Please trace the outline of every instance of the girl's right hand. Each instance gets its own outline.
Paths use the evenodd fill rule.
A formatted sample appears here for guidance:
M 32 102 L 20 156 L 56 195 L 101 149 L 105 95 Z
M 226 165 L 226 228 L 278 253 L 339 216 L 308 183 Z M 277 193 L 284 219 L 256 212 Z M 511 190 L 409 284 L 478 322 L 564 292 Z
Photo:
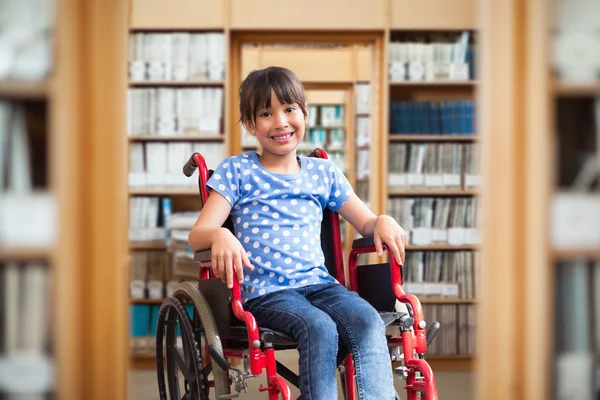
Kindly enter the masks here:
M 233 287 L 234 269 L 237 277 L 240 284 L 243 283 L 243 266 L 250 270 L 254 269 L 250 262 L 246 253 L 243 247 L 237 238 L 233 235 L 229 229 L 225 228 L 219 228 L 213 231 L 211 252 L 212 256 L 212 270 L 215 276 L 218 276 L 230 289 Z

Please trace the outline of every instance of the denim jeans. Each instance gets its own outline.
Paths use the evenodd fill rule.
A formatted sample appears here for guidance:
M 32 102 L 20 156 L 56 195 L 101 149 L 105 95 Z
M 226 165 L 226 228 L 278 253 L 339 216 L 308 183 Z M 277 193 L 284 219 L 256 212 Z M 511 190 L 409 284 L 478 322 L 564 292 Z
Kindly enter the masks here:
M 377 311 L 368 303 L 355 293 L 336 283 L 328 283 L 307 286 L 301 288 L 280 290 L 249 301 L 245 306 L 255 317 L 258 325 L 288 334 L 298 340 L 299 362 L 299 382 L 302 400 L 332 400 L 338 398 L 336 375 L 338 344 L 339 339 L 352 352 L 355 365 L 357 391 L 360 400 L 395 400 L 395 393 L 390 358 L 385 335 L 385 327 Z

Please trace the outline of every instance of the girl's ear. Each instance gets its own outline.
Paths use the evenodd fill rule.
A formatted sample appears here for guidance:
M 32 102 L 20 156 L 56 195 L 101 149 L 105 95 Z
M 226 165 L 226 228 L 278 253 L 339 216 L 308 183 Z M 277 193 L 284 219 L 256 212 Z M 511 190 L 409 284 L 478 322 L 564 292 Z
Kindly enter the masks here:
M 243 125 L 248 132 L 253 136 L 256 137 L 256 129 L 255 124 L 251 121 L 245 121 L 243 124 Z

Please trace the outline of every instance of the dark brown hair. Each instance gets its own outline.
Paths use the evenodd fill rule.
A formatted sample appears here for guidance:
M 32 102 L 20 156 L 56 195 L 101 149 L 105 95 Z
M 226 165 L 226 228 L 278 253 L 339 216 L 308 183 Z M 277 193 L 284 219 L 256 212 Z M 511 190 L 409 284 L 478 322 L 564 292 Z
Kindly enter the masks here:
M 305 117 L 307 116 L 306 103 L 306 94 L 303 85 L 294 73 L 288 69 L 281 67 L 272 66 L 267 68 L 250 72 L 239 88 L 239 107 L 241 116 L 240 121 L 245 124 L 249 122 L 254 124 L 257 111 L 262 108 L 269 108 L 271 105 L 271 91 L 274 91 L 279 101 L 283 104 L 298 104 L 302 110 Z

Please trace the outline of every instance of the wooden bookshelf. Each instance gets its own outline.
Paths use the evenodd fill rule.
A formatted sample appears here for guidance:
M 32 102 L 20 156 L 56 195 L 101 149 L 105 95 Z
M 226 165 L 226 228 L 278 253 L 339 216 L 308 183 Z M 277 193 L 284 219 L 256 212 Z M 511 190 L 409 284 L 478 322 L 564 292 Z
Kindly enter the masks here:
M 558 96 L 569 97 L 595 97 L 600 96 L 600 82 L 580 83 L 576 83 L 564 82 L 556 79 L 553 83 L 553 88 L 554 94 Z
M 446 189 L 448 190 L 431 188 L 433 189 L 406 188 L 401 190 L 399 189 L 395 189 L 389 190 L 388 196 L 393 197 L 447 197 L 470 196 L 475 196 L 479 194 L 478 190 L 468 189 Z
M 409 245 L 406 247 L 406 251 L 462 251 L 479 250 L 481 246 L 477 245 L 461 245 L 439 244 L 433 244 L 429 245 Z
M 0 81 L 0 99 L 28 100 L 45 99 L 50 95 L 51 85 L 49 81 L 35 82 L 5 81 Z
M 226 81 L 220 80 L 206 80 L 202 81 L 129 81 L 129 87 L 190 87 L 203 87 L 224 86 Z
M 197 187 L 184 188 L 172 187 L 174 188 L 164 187 L 153 187 L 149 188 L 129 188 L 129 195 L 159 196 L 190 196 L 195 195 L 199 196 L 199 192 Z
M 25 262 L 30 261 L 51 261 L 53 257 L 54 251 L 53 247 L 33 248 L 12 248 L 0 247 L 0 262 L 12 260 L 16 260 Z
M 552 259 L 557 262 L 562 261 L 588 259 L 594 259 L 592 260 L 600 259 L 600 248 L 583 248 L 579 249 L 552 249 Z
M 441 135 L 433 134 L 429 135 L 421 134 L 402 134 L 390 133 L 389 138 L 390 142 L 475 142 L 479 140 L 479 137 L 476 135 Z
M 163 303 L 164 301 L 164 299 L 130 299 L 130 304 L 138 304 L 155 305 L 159 305 Z
M 212 136 L 188 135 L 166 135 L 155 134 L 151 135 L 128 135 L 128 140 L 131 142 L 160 141 L 177 142 L 192 142 L 190 141 L 199 142 L 223 142 L 225 139 L 223 134 L 216 135 Z
M 438 81 L 391 81 L 388 83 L 392 86 L 444 86 L 448 87 L 457 86 L 474 86 L 478 84 L 478 81 L 474 80 L 440 80 Z
M 438 297 L 418 296 L 419 300 L 420 300 L 421 304 L 477 304 L 479 300 L 475 299 L 471 299 L 451 298 Z
M 129 245 L 129 249 L 132 250 L 166 250 L 167 246 L 164 241 L 158 241 L 154 242 L 130 242 Z

